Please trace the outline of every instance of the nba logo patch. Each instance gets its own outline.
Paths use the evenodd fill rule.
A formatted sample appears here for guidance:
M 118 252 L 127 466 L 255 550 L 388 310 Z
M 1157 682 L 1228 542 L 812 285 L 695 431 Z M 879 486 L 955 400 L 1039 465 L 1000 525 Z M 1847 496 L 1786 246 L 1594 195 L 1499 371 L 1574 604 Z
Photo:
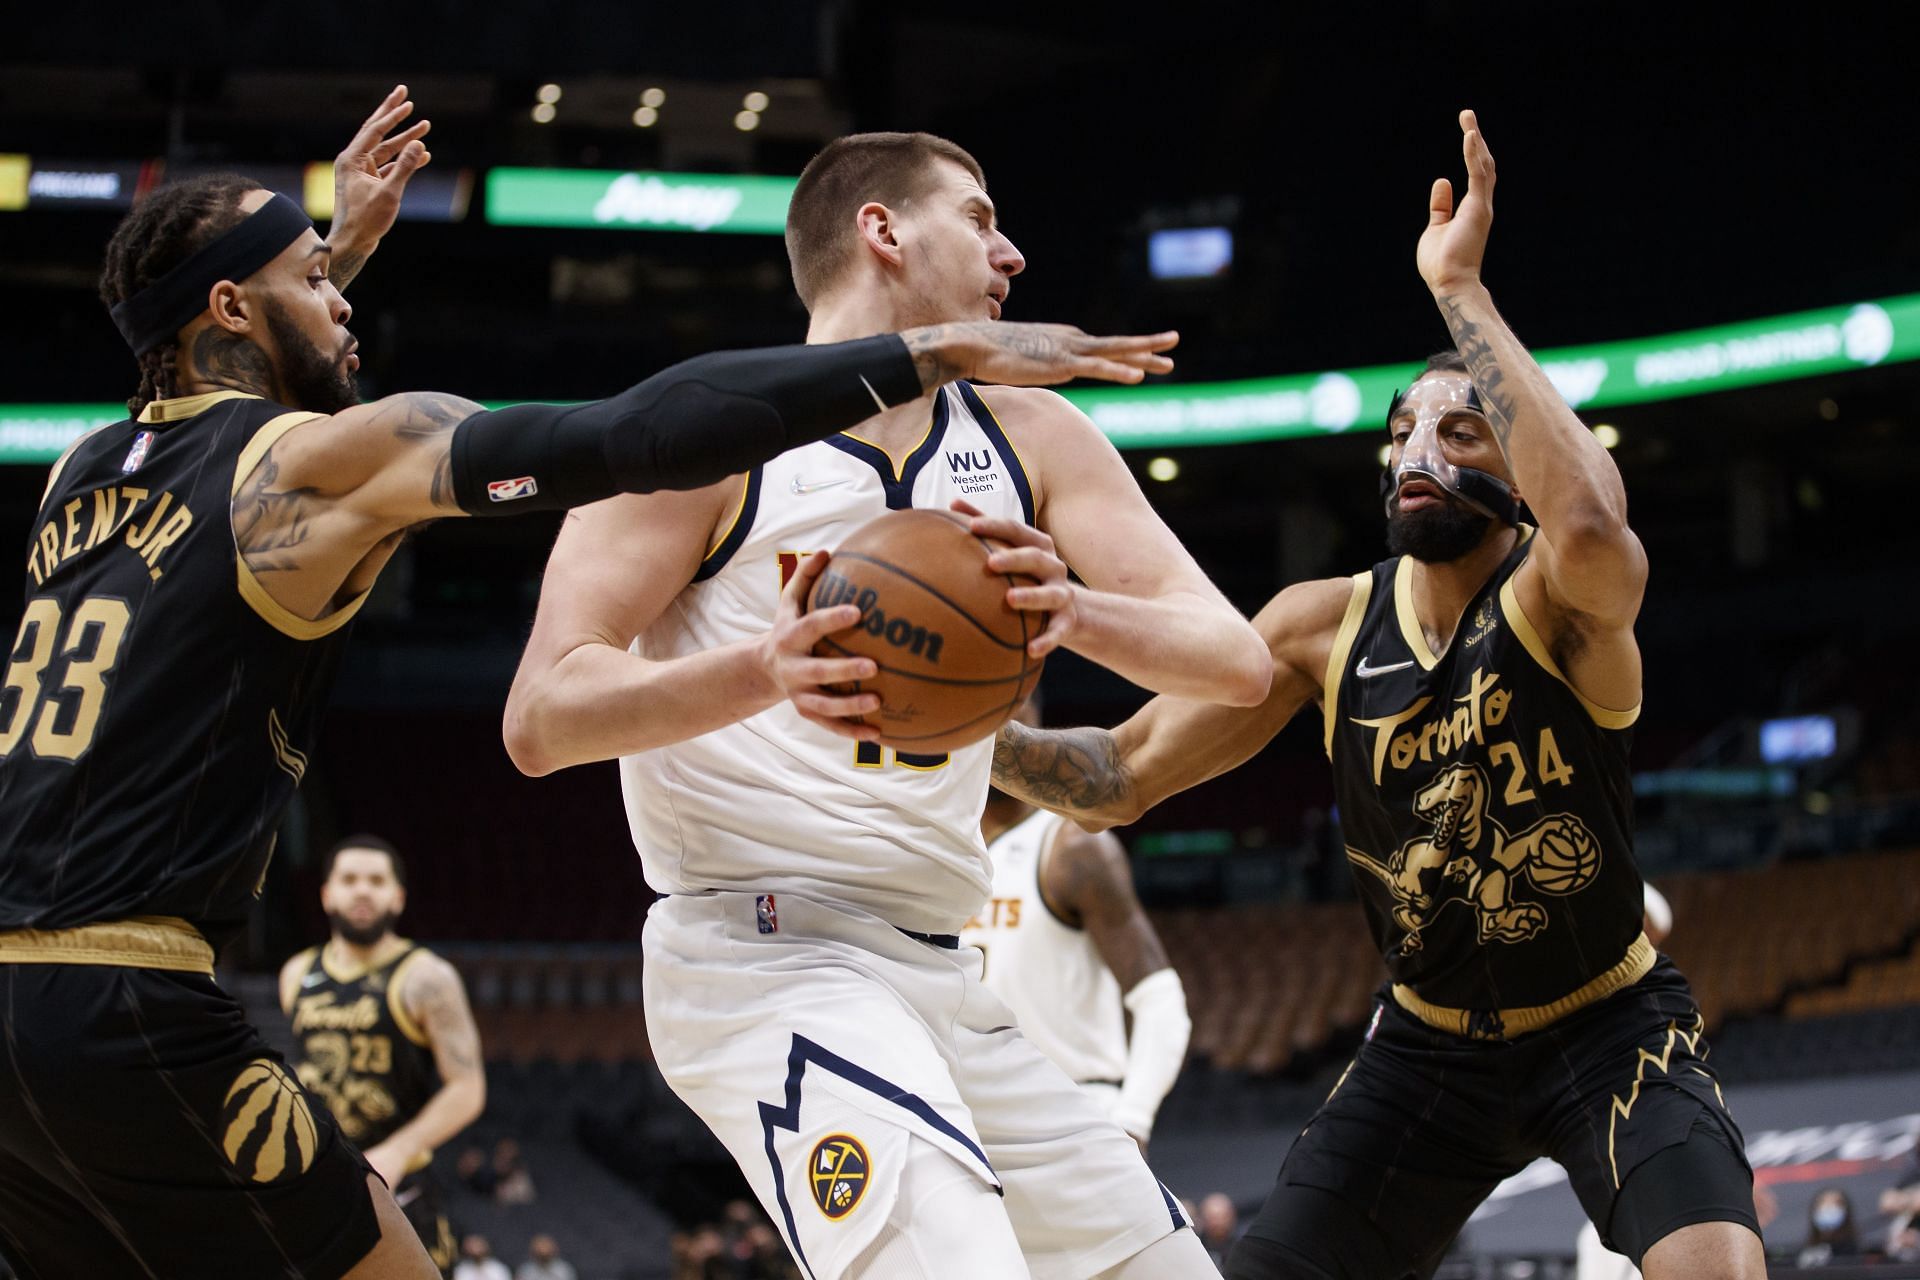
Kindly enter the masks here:
M 142 466 L 156 437 L 153 431 L 141 431 L 135 437 L 121 468 L 123 473 L 132 473 Z
M 840 1221 L 850 1214 L 860 1201 L 867 1187 L 870 1172 L 868 1154 L 858 1140 L 846 1134 L 835 1134 L 823 1139 L 813 1148 L 809 1163 L 809 1178 L 814 1202 L 829 1220 Z
M 774 894 L 761 894 L 756 896 L 757 931 L 763 935 L 778 933 L 777 909 Z
M 490 482 L 487 487 L 488 496 L 492 502 L 507 502 L 537 495 L 538 489 L 536 478 L 530 475 L 511 479 Z
M 1376 1004 L 1372 1018 L 1369 1023 L 1364 1037 L 1363 1042 L 1370 1042 L 1381 1022 L 1384 1011 L 1384 1005 Z

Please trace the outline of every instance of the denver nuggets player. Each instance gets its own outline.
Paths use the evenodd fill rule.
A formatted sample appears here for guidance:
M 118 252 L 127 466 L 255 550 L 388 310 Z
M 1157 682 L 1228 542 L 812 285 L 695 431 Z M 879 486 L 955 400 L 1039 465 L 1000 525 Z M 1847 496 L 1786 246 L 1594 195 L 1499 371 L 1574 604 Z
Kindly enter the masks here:
M 1113 823 L 1247 760 L 1310 700 L 1320 701 L 1347 851 L 1369 923 L 1391 975 L 1358 1055 L 1287 1154 L 1275 1187 L 1226 1262 L 1230 1280 L 1397 1280 L 1430 1274 L 1467 1217 L 1499 1181 L 1544 1154 L 1559 1160 L 1605 1241 L 1655 1280 L 1748 1280 L 1765 1274 L 1748 1164 L 1704 1048 L 1699 1015 L 1684 979 L 1641 932 L 1645 901 L 1633 859 L 1629 744 L 1640 701 L 1641 665 L 1633 629 L 1648 571 L 1616 468 L 1497 313 L 1479 274 L 1492 217 L 1493 160 L 1471 112 L 1460 116 L 1470 187 L 1456 212 L 1449 183 L 1436 182 L 1416 259 L 1459 349 L 1435 358 L 1389 413 L 1393 463 L 1384 480 L 1391 558 L 1354 577 L 1298 583 L 1277 595 L 1255 619 L 1277 661 L 1272 693 L 1260 709 L 1227 711 L 1161 697 L 1116 730 L 1047 735 L 1008 725 L 996 750 L 995 783 L 1084 818 Z M 1540 522 L 1536 530 L 1519 523 L 1522 494 Z
M 994 870 L 991 897 L 961 931 L 961 943 L 981 950 L 984 983 L 1015 1012 L 1023 1035 L 1107 1109 L 1109 1115 L 1145 1150 L 1160 1103 L 1174 1084 L 1184 1061 L 1191 1028 L 1183 985 L 1135 892 L 1125 849 L 1112 834 L 1086 832 L 1061 816 L 1032 806 L 997 789 L 990 792 L 980 826 Z M 1015 717 L 1026 725 L 1040 723 L 1033 699 Z
M 985 514 L 975 526 L 1013 544 L 991 563 L 1042 580 L 1008 592 L 1012 606 L 1053 613 L 1033 652 L 1065 644 L 1147 687 L 1250 706 L 1264 698 L 1271 672 L 1264 646 L 1155 516 L 1114 449 L 1088 420 L 1053 394 L 959 384 L 700 492 L 614 500 L 580 512 L 563 526 L 505 718 L 510 754 L 530 774 L 617 756 L 636 843 L 652 886 L 667 893 L 646 921 L 646 1018 L 663 1075 L 728 1146 L 808 1277 L 1172 1278 L 1215 1275 L 1200 1245 L 1127 1136 L 1016 1030 L 1012 1014 L 980 984 L 976 952 L 958 949 L 957 931 L 988 895 L 988 869 L 978 829 L 992 751 L 986 742 L 944 756 L 895 755 L 838 718 L 872 709 L 873 696 L 835 697 L 816 686 L 873 674 L 869 660 L 808 657 L 814 641 L 857 620 L 852 605 L 800 616 L 799 603 L 840 539 L 886 510 L 968 501 Z M 789 208 L 787 243 L 813 343 L 884 330 L 904 318 L 995 319 L 1024 260 L 997 226 L 978 163 L 950 142 L 917 133 L 841 138 L 807 165 Z M 1088 585 L 1071 586 L 1052 539 Z

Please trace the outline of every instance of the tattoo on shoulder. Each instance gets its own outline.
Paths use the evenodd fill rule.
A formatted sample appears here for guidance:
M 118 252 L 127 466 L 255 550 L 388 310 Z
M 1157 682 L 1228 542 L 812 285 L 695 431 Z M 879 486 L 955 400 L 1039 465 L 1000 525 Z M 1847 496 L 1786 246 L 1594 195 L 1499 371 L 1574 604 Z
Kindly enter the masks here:
M 233 528 L 239 553 L 255 574 L 296 571 L 302 567 L 301 549 L 311 536 L 312 520 L 319 508 L 318 490 L 310 486 L 284 490 L 279 488 L 280 464 L 274 453 L 277 445 L 269 448 L 234 497 L 231 506 Z
M 1466 316 L 1457 299 L 1449 295 L 1439 299 L 1442 311 L 1460 354 L 1469 367 L 1471 378 L 1486 407 L 1490 424 L 1504 454 L 1513 427 L 1516 405 L 1493 347 L 1484 334 L 1481 327 Z
M 1004 790 L 1050 807 L 1077 812 L 1092 811 L 1126 796 L 1132 789 L 1132 776 L 1120 758 L 1111 734 L 1101 729 L 1035 730 L 1016 721 L 1003 726 L 995 741 L 992 769 L 993 782 Z

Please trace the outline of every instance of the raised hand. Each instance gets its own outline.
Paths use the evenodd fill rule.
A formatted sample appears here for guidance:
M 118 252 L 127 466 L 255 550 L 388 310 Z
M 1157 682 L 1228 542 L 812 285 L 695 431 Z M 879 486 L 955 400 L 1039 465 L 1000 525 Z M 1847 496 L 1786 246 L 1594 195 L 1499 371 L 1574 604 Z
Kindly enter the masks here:
M 818 550 L 801 563 L 781 594 L 774 627 L 761 641 L 761 660 L 766 672 L 803 718 L 838 735 L 861 740 L 877 739 L 878 728 L 846 718 L 878 711 L 881 699 L 873 693 L 835 693 L 831 686 L 850 684 L 876 675 L 878 666 L 867 657 L 825 658 L 814 656 L 814 646 L 829 635 L 849 629 L 861 621 L 861 609 L 849 603 L 807 613 L 807 601 L 816 580 L 829 561 L 829 553 Z
M 336 288 L 344 290 L 396 219 L 405 187 L 412 174 L 430 162 L 431 156 L 422 140 L 431 128 L 431 121 L 420 120 L 398 133 L 393 133 L 415 110 L 407 95 L 407 86 L 397 85 L 361 126 L 334 162 L 335 204 L 328 239 L 332 254 L 329 276 Z
M 1468 177 L 1468 191 L 1456 210 L 1451 183 L 1446 178 L 1437 179 L 1430 190 L 1430 219 L 1417 244 L 1416 259 L 1420 274 L 1437 297 L 1449 294 L 1478 282 L 1493 216 L 1492 200 L 1496 174 L 1493 158 L 1471 109 L 1460 112 L 1464 156 Z
M 920 367 L 923 386 L 930 387 L 961 378 L 1005 385 L 1039 386 L 1063 383 L 1082 377 L 1122 383 L 1137 383 L 1148 373 L 1169 373 L 1174 362 L 1162 353 L 1178 345 L 1177 331 L 1141 336 L 1103 337 L 1090 335 L 1072 325 L 1058 324 L 983 321 L 928 326 L 901 334 Z

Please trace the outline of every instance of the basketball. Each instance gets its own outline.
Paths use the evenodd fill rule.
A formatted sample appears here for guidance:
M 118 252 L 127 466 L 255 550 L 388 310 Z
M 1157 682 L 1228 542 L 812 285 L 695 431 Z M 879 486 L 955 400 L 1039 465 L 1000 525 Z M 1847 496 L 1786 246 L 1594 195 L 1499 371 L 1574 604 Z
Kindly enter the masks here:
M 1009 586 L 1032 584 L 1033 578 L 990 572 L 985 559 L 999 544 L 973 536 L 963 518 L 941 510 L 911 509 L 888 513 L 859 528 L 839 546 L 811 592 L 808 610 L 854 603 L 862 612 L 857 626 L 823 639 L 814 651 L 821 656 L 866 656 L 876 663 L 879 673 L 872 679 L 834 688 L 836 692 L 874 692 L 882 698 L 879 710 L 859 719 L 880 729 L 882 742 L 902 752 L 927 756 L 947 752 L 992 735 L 1037 684 L 1045 660 L 1029 658 L 1025 646 L 1046 627 L 1046 616 L 1010 609 L 1004 598 Z
M 1583 824 L 1563 819 L 1551 822 L 1541 834 L 1536 852 L 1528 867 L 1529 878 L 1543 893 L 1565 895 L 1584 889 L 1597 875 L 1601 859 L 1599 844 Z

